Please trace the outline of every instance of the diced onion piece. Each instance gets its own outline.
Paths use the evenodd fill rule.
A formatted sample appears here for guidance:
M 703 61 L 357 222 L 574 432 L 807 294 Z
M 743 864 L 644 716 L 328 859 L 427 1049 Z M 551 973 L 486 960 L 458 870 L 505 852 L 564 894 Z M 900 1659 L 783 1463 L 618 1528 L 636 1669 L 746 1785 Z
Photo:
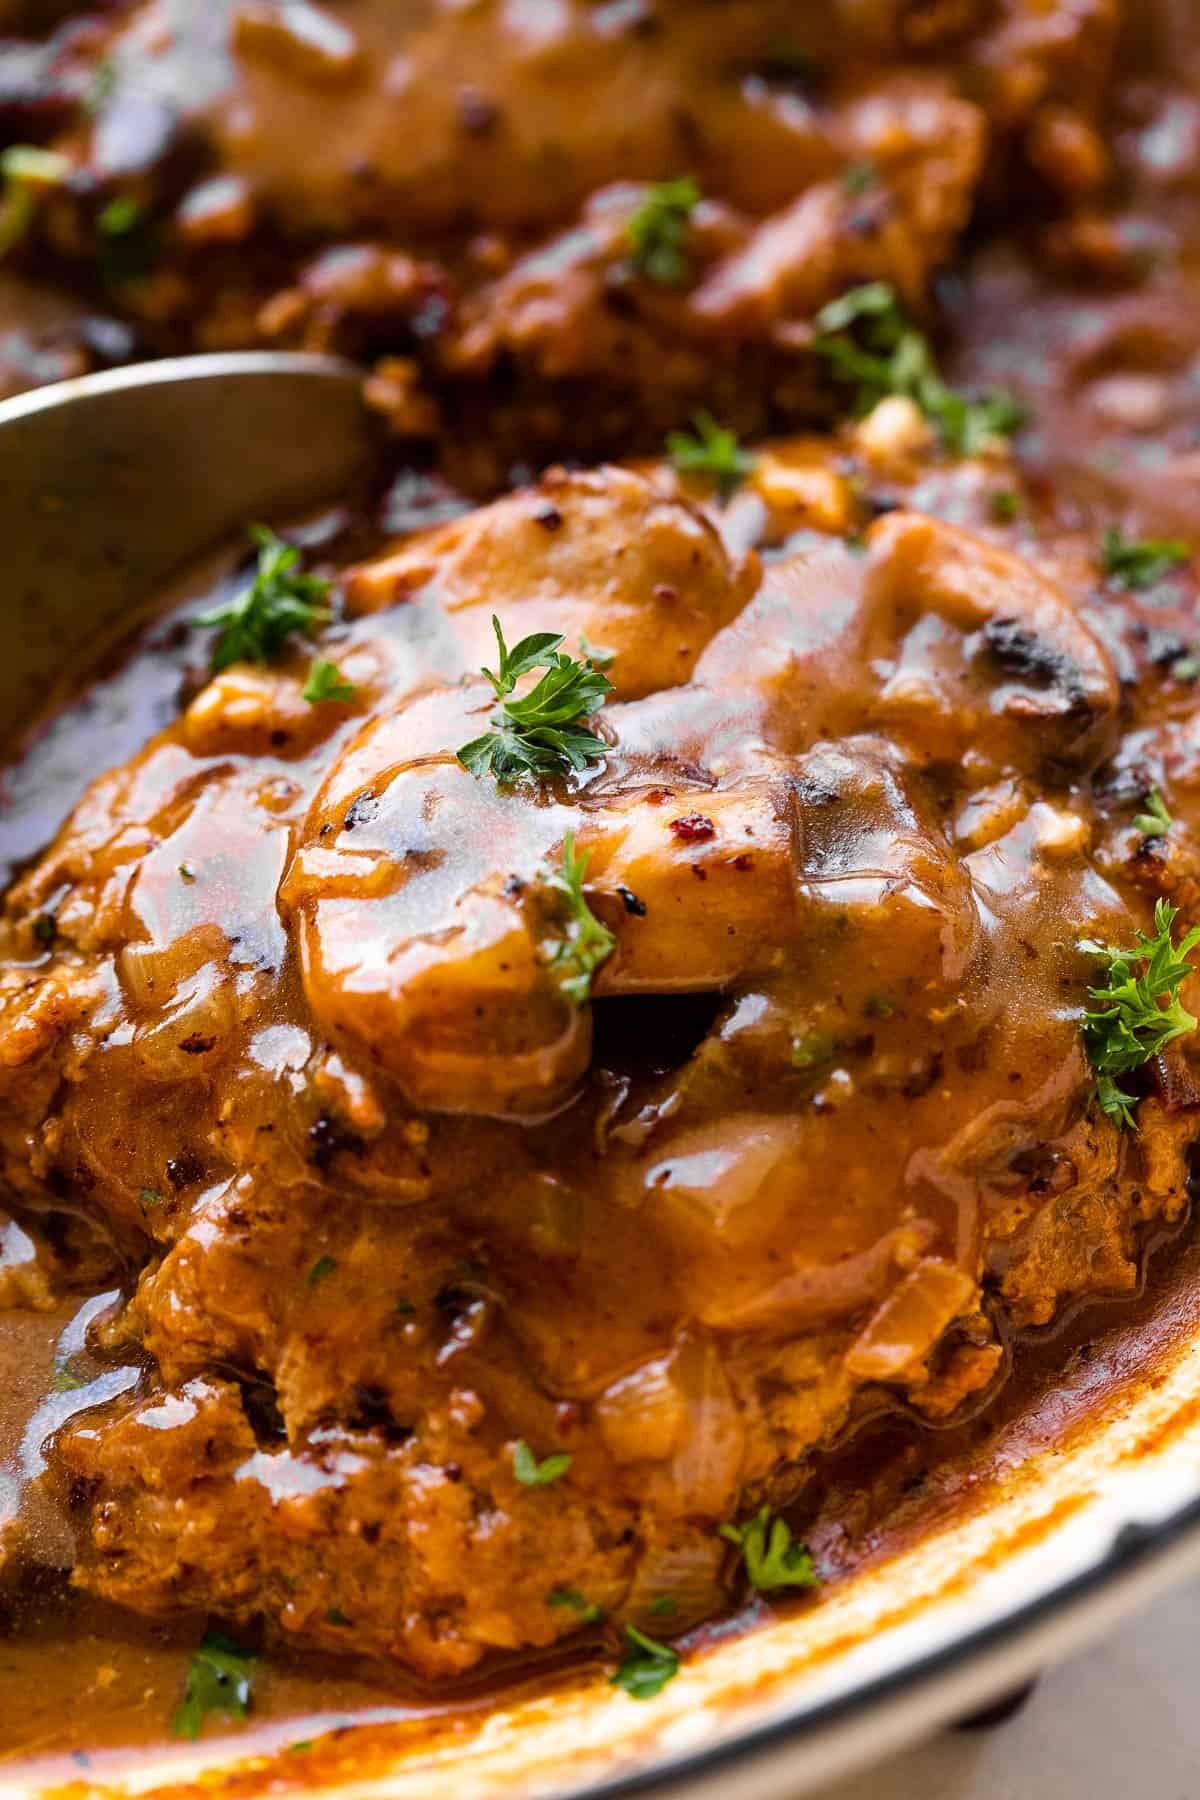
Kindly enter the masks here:
M 705 1323 L 718 1330 L 792 1332 L 824 1329 L 860 1314 L 866 1306 L 878 1304 L 887 1292 L 897 1268 L 907 1266 L 936 1238 L 935 1226 L 919 1218 L 884 1235 L 867 1251 L 830 1263 L 815 1264 L 791 1270 L 761 1292 L 748 1295 L 737 1292 L 708 1301 L 701 1315 Z
M 714 1532 L 702 1530 L 649 1546 L 638 1564 L 632 1585 L 621 1612 L 642 1629 L 672 1634 L 714 1614 L 720 1609 L 722 1598 L 721 1570 L 725 1559 L 724 1541 Z
M 123 946 L 117 957 L 118 971 L 131 1006 L 140 1009 L 159 1008 L 171 999 L 180 983 L 194 976 L 205 963 L 224 956 L 228 949 L 228 941 L 224 932 L 216 924 L 207 924 L 185 931 L 168 943 L 133 942 Z
M 716 1519 L 727 1516 L 737 1493 L 744 1449 L 744 1429 L 721 1359 L 713 1343 L 693 1337 L 680 1344 L 673 1362 L 672 1377 L 687 1406 L 686 1436 L 672 1463 L 672 1475 L 683 1511 Z
M 619 1464 L 669 1460 L 688 1427 L 688 1410 L 683 1397 L 671 1378 L 671 1355 L 648 1362 L 612 1384 L 596 1406 L 596 1416 L 608 1451 Z
M 907 1275 L 876 1310 L 848 1352 L 844 1363 L 848 1371 L 862 1380 L 896 1380 L 920 1365 L 951 1321 L 973 1303 L 977 1284 L 964 1270 L 940 1258 L 927 1257 Z

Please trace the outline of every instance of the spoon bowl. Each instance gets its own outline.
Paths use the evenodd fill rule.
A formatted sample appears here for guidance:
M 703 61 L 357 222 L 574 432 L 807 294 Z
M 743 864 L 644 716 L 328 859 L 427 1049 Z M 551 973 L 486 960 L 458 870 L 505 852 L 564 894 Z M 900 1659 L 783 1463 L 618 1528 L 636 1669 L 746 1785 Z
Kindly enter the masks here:
M 252 520 L 293 514 L 335 498 L 362 474 L 370 459 L 373 433 L 361 397 L 361 371 L 337 359 L 299 354 L 246 353 L 189 357 L 130 367 L 60 383 L 0 403 L 0 539 L 4 544 L 5 625 L 14 652 L 0 661 L 0 716 L 12 736 L 42 710 L 68 672 L 177 572 Z

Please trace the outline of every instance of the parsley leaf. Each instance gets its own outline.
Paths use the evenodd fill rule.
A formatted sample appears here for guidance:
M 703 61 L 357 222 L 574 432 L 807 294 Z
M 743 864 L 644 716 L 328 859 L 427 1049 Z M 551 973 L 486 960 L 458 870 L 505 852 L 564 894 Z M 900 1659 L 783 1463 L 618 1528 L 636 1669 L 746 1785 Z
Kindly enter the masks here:
M 945 448 L 963 457 L 978 455 L 994 438 L 1010 435 L 1024 422 L 1024 411 L 1012 397 L 998 390 L 971 399 L 948 386 L 940 377 L 928 339 L 907 318 L 890 283 L 873 282 L 848 291 L 822 309 L 815 321 L 813 349 L 827 361 L 834 381 L 856 387 L 856 410 L 863 415 L 889 394 L 910 397 L 938 430 Z
M 633 264 L 659 286 L 681 286 L 690 278 L 691 267 L 684 245 L 691 214 L 701 198 L 700 190 L 692 177 L 682 177 L 651 186 L 646 197 L 629 218 L 626 226 Z
M 143 280 L 152 270 L 160 259 L 161 245 L 157 226 L 147 210 L 130 196 L 124 195 L 115 198 L 105 206 L 96 219 L 98 258 L 101 274 L 111 288 Z
M 306 684 L 303 690 L 303 698 L 311 704 L 326 702 L 346 702 L 355 699 L 357 690 L 354 684 L 344 679 L 335 663 L 318 657 L 312 664 Z
M 97 230 L 103 238 L 116 239 L 126 236 L 136 230 L 143 216 L 142 209 L 131 196 L 117 196 L 103 208 L 96 220 Z
M 71 173 L 71 162 L 60 154 L 38 146 L 17 144 L 0 151 L 0 178 L 3 184 L 3 196 L 0 202 L 0 257 L 16 246 L 27 234 L 33 221 L 38 193 L 63 184 Z
M 336 1259 L 329 1255 L 322 1255 L 312 1266 L 306 1278 L 306 1285 L 311 1288 L 316 1286 L 325 1280 L 336 1271 L 338 1264 Z
M 770 1507 L 764 1506 L 745 1526 L 723 1525 L 719 1533 L 740 1550 L 751 1585 L 757 1591 L 769 1591 L 785 1587 L 812 1588 L 820 1585 L 807 1548 L 794 1542 L 788 1524 L 781 1518 L 772 1518 Z
M 836 1049 L 835 1041 L 828 1033 L 811 1032 L 794 1038 L 791 1045 L 791 1062 L 793 1069 L 808 1070 L 822 1068 L 833 1060 Z
M 1084 953 L 1104 958 L 1108 964 L 1104 985 L 1087 988 L 1094 1005 L 1085 1010 L 1081 1030 L 1088 1055 L 1097 1079 L 1094 1098 L 1118 1128 L 1137 1129 L 1132 1110 L 1138 1098 L 1122 1089 L 1116 1077 L 1139 1068 L 1162 1051 L 1169 1042 L 1196 1029 L 1197 1019 L 1183 1007 L 1178 995 L 1185 979 L 1194 971 L 1187 954 L 1200 942 L 1200 926 L 1192 928 L 1176 946 L 1172 942 L 1172 929 L 1178 910 L 1160 897 L 1155 908 L 1153 937 L 1139 932 L 1132 950 L 1118 950 L 1094 940 L 1081 940 L 1079 947 Z M 1141 973 L 1135 974 L 1134 964 L 1144 964 Z
M 731 493 L 753 469 L 757 460 L 754 455 L 742 449 L 735 434 L 719 425 L 708 411 L 699 411 L 693 417 L 694 434 L 680 431 L 670 433 L 667 439 L 667 449 L 675 469 L 682 474 L 709 475 L 724 495 Z
M 616 652 L 609 648 L 591 645 L 585 636 L 581 633 L 579 639 L 579 645 L 583 657 L 590 661 L 595 668 L 605 671 L 612 666 L 616 658 Z
M 861 196 L 875 186 L 878 180 L 878 167 L 871 159 L 865 159 L 848 166 L 842 174 L 842 184 L 847 193 L 855 197 Z
M 176 1736 L 196 1740 L 205 1719 L 210 1712 L 221 1712 L 239 1721 L 246 1719 L 251 1697 L 251 1666 L 255 1658 L 221 1633 L 208 1632 L 194 1655 L 186 1677 L 184 1699 L 175 1716 L 174 1731 Z
M 919 404 L 937 426 L 943 442 L 952 452 L 964 457 L 977 456 L 998 439 L 1010 437 L 1022 427 L 1026 418 L 1025 410 L 1014 397 L 997 389 L 971 400 L 945 385 L 936 377 L 926 386 Z
M 584 770 L 589 762 L 604 758 L 608 746 L 581 723 L 603 704 L 613 685 L 588 658 L 577 662 L 561 651 L 562 634 L 540 633 L 524 638 L 510 651 L 505 642 L 498 617 L 492 619 L 499 650 L 499 672 L 482 669 L 501 704 L 491 719 L 492 730 L 458 749 L 457 760 L 477 778 L 489 772 L 501 783 Z M 512 698 L 517 679 L 539 667 L 547 671 L 533 688 L 518 698 Z
M 544 886 L 563 898 L 566 904 L 566 929 L 550 960 L 550 968 L 559 972 L 561 989 L 580 1008 L 590 999 L 592 977 L 617 947 L 615 936 L 592 912 L 582 891 L 589 853 L 576 854 L 574 830 L 564 835 L 561 869 L 549 868 L 543 870 L 541 878 Z
M 269 662 L 292 632 L 302 632 L 330 618 L 328 581 L 300 572 L 300 551 L 263 526 L 251 527 L 250 536 L 259 547 L 258 566 L 254 581 L 228 605 L 195 617 L 194 624 L 219 629 L 212 653 L 212 669 L 215 674 L 241 660 Z
M 118 74 L 116 62 L 110 55 L 96 65 L 93 75 L 83 98 L 83 109 L 90 117 L 95 118 L 103 113 L 117 86 Z
M 1145 810 L 1134 817 L 1133 824 L 1136 830 L 1148 837 L 1160 837 L 1166 835 L 1174 822 L 1157 788 L 1150 790 L 1144 797 L 1143 803 Z
M 1191 547 L 1180 540 L 1127 540 L 1119 528 L 1110 526 L 1105 532 L 1102 545 L 1102 558 L 1105 571 L 1111 585 L 1126 591 L 1143 591 L 1153 586 L 1180 565 L 1191 559 Z
M 610 1685 L 619 1686 L 633 1699 L 643 1700 L 655 1697 L 679 1672 L 680 1660 L 676 1650 L 651 1638 L 627 1623 L 623 1628 L 629 1649 L 610 1680 Z
M 579 1590 L 568 1587 L 561 1587 L 553 1590 L 547 1595 L 547 1605 L 556 1608 L 569 1608 L 578 1614 L 580 1626 L 597 1623 L 603 1618 L 603 1609 L 595 1603 L 589 1602 Z
M 52 187 L 61 185 L 71 173 L 71 164 L 68 158 L 59 153 L 38 146 L 17 144 L 0 151 L 0 175 L 9 184 L 23 184 L 35 187 Z
M 513 1469 L 517 1481 L 524 1486 L 543 1486 L 551 1484 L 565 1475 L 573 1459 L 569 1453 L 554 1453 L 539 1463 L 525 1440 L 518 1440 L 514 1448 Z
M 1021 504 L 1019 495 L 1011 490 L 998 490 L 989 494 L 988 507 L 991 518 L 997 523 L 1004 524 L 1014 522 L 1020 514 Z

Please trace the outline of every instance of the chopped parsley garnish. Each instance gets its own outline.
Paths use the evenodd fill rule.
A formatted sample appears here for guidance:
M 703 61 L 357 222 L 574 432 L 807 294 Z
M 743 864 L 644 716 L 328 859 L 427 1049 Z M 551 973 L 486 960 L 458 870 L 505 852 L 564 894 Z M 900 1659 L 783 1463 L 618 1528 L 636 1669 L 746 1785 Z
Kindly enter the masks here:
M 154 1206 L 161 1204 L 163 1200 L 163 1194 L 158 1188 L 144 1186 L 139 1189 L 138 1202 L 140 1210 L 144 1213 Z
M 354 684 L 344 679 L 335 663 L 318 657 L 313 663 L 303 693 L 303 698 L 311 704 L 326 702 L 346 702 L 355 699 L 357 690 Z
M 477 778 L 489 772 L 501 783 L 584 770 L 590 762 L 604 758 L 608 746 L 581 723 L 603 704 L 613 685 L 588 658 L 578 662 L 561 651 L 562 634 L 540 633 L 523 638 L 511 651 L 506 645 L 499 619 L 494 614 L 492 622 L 499 650 L 499 672 L 482 668 L 501 705 L 491 718 L 492 730 L 458 749 L 457 760 Z M 518 678 L 538 668 L 546 670 L 536 685 L 522 696 L 513 697 Z
M 746 1525 L 722 1525 L 720 1534 L 740 1550 L 750 1583 L 756 1591 L 769 1591 L 785 1587 L 812 1588 L 819 1584 L 808 1549 L 794 1542 L 790 1528 L 782 1518 L 773 1518 L 769 1507 L 764 1506 Z
M 119 196 L 106 205 L 97 218 L 97 229 L 102 237 L 113 239 L 124 237 L 136 230 L 143 216 L 142 208 L 130 196 Z
M 627 230 L 632 260 L 636 268 L 658 285 L 682 286 L 690 277 L 691 265 L 685 249 L 686 236 L 692 212 L 701 199 L 700 189 L 691 177 L 682 177 L 651 186 L 646 197 L 628 219 Z
M 824 307 L 815 320 L 814 350 L 826 360 L 835 381 L 856 388 L 856 410 L 863 415 L 889 394 L 911 398 L 937 429 L 945 448 L 961 456 L 975 456 L 996 438 L 1010 435 L 1024 422 L 1024 411 L 1011 396 L 996 390 L 971 399 L 948 386 L 940 377 L 928 339 L 909 321 L 889 283 L 873 282 L 850 290 Z
M 71 170 L 70 161 L 65 156 L 38 146 L 17 144 L 0 151 L 0 174 L 7 183 L 43 187 L 57 186 L 67 179 Z
M 589 1001 L 593 976 L 615 950 L 616 937 L 592 912 L 583 893 L 583 884 L 589 858 L 587 852 L 576 854 L 574 830 L 564 835 L 561 868 L 546 867 L 542 873 L 542 884 L 565 900 L 565 931 L 550 960 L 550 967 L 557 972 L 563 992 L 579 1008 Z
M 151 272 L 159 259 L 161 246 L 157 226 L 147 210 L 130 196 L 117 196 L 103 208 L 96 220 L 99 268 L 109 286 L 118 287 L 142 280 Z
M 791 1062 L 794 1069 L 809 1070 L 822 1067 L 832 1060 L 835 1050 L 834 1040 L 827 1033 L 813 1032 L 793 1039 L 791 1047 Z
M 680 1660 L 676 1650 L 651 1638 L 632 1625 L 626 1624 L 623 1629 L 629 1648 L 611 1679 L 611 1685 L 620 1686 L 631 1698 L 643 1700 L 655 1697 L 679 1672 Z
M 700 411 L 693 416 L 694 433 L 674 431 L 667 437 L 667 449 L 675 469 L 682 474 L 704 475 L 712 479 L 724 495 L 732 492 L 755 467 L 756 457 L 742 449 L 735 434 L 719 425 L 708 411 Z
M 1088 954 L 1104 958 L 1108 964 L 1105 983 L 1086 990 L 1093 1004 L 1086 1009 L 1080 1029 L 1096 1080 L 1094 1098 L 1118 1128 L 1136 1128 L 1133 1112 L 1138 1097 L 1121 1089 L 1118 1077 L 1141 1067 L 1173 1040 L 1194 1030 L 1198 1021 L 1179 1001 L 1180 988 L 1194 969 L 1187 956 L 1200 941 L 1200 926 L 1193 928 L 1174 946 L 1171 933 L 1178 909 L 1160 897 L 1155 908 L 1153 937 L 1139 932 L 1132 950 L 1118 950 L 1094 940 L 1081 940 L 1079 948 Z
M 56 1369 L 53 1382 L 53 1391 L 59 1394 L 78 1390 L 87 1385 L 87 1378 L 75 1372 L 67 1363 Z
M 869 191 L 878 181 L 878 170 L 876 164 L 868 158 L 847 167 L 842 176 L 842 184 L 846 191 L 853 196 L 858 197 Z
M 229 604 L 196 617 L 193 623 L 219 631 L 212 650 L 212 670 L 216 674 L 240 660 L 270 662 L 292 632 L 307 632 L 313 625 L 326 623 L 331 615 L 328 603 L 330 582 L 300 571 L 301 552 L 264 526 L 253 526 L 249 533 L 259 550 L 257 570 L 253 582 Z
M 57 934 L 57 921 L 55 915 L 48 913 L 42 913 L 34 918 L 32 925 L 33 936 L 39 943 L 48 944 L 53 942 Z
M 1163 539 L 1138 541 L 1125 538 L 1119 527 L 1109 527 L 1105 532 L 1102 545 L 1102 560 L 1106 575 L 1111 585 L 1126 591 L 1143 591 L 1152 587 L 1191 557 L 1191 547 L 1182 541 Z
M 91 117 L 97 117 L 103 112 L 116 87 L 117 81 L 117 67 L 113 57 L 105 57 L 96 67 L 83 99 L 84 110 Z
M 1011 523 L 1018 517 L 1021 509 L 1020 496 L 1011 490 L 998 490 L 991 493 L 988 500 L 989 513 L 996 523 Z
M 607 670 L 612 666 L 616 658 L 616 651 L 612 649 L 591 645 L 585 636 L 581 633 L 579 639 L 579 645 L 582 656 L 591 662 L 596 669 Z
M 539 1462 L 525 1440 L 518 1440 L 514 1448 L 513 1459 L 513 1471 L 518 1482 L 525 1486 L 543 1486 L 551 1484 L 565 1475 L 573 1459 L 569 1453 L 554 1453 Z
M 322 1255 L 312 1266 L 308 1273 L 306 1285 L 311 1288 L 324 1281 L 335 1272 L 338 1266 L 337 1260 L 329 1255 Z
M 338 1607 L 329 1607 L 326 1612 L 326 1618 L 329 1623 L 339 1627 L 350 1627 L 353 1621 Z
M 896 1003 L 887 995 L 881 992 L 872 992 L 867 995 L 863 1007 L 864 1012 L 867 1016 L 879 1019 L 891 1018 L 897 1011 Z
M 71 162 L 61 154 L 37 146 L 17 144 L 0 152 L 0 180 L 3 184 L 3 195 L 0 204 L 0 258 L 20 242 L 27 234 L 34 218 L 36 193 L 65 183 L 71 172 Z
M 1144 797 L 1143 804 L 1144 810 L 1133 818 L 1134 828 L 1147 837 L 1161 837 L 1168 833 L 1173 823 L 1159 789 L 1150 789 Z
M 579 1590 L 568 1587 L 561 1587 L 553 1590 L 547 1595 L 547 1605 L 556 1608 L 568 1608 L 579 1615 L 579 1624 L 584 1625 L 598 1623 L 603 1617 L 603 1609 L 593 1602 L 589 1602 Z
M 393 1309 L 395 1313 L 404 1317 L 410 1317 L 415 1315 L 417 1309 L 413 1302 L 405 1296 L 397 1300 Z
M 211 1712 L 219 1712 L 239 1721 L 246 1721 L 251 1696 L 251 1668 L 254 1656 L 220 1633 L 209 1632 L 194 1655 L 186 1677 L 184 1699 L 175 1716 L 174 1731 L 176 1736 L 194 1740 L 198 1737 L 205 1719 Z

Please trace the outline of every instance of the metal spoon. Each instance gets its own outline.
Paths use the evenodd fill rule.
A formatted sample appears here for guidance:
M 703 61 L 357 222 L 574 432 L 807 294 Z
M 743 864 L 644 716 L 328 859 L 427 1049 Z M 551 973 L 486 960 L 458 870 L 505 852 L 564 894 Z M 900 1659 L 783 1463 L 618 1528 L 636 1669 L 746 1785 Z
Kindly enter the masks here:
M 190 357 L 131 367 L 64 382 L 0 403 L 0 736 L 12 737 L 41 709 L 65 675 L 173 575 L 253 520 L 278 521 L 338 496 L 361 474 L 370 457 L 371 433 L 360 395 L 361 371 L 335 359 L 304 355 L 251 353 Z

